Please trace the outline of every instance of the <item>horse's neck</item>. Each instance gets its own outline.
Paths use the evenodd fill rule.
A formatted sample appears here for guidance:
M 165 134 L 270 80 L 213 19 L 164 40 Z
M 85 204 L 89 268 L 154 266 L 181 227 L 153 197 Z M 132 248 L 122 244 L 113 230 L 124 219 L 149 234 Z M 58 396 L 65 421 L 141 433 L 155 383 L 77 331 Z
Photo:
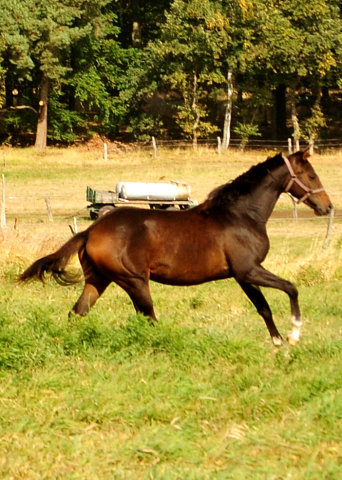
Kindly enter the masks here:
M 273 171 L 269 171 L 254 190 L 249 196 L 247 214 L 256 221 L 266 223 L 273 211 L 276 203 L 283 189 L 284 182 L 287 172 L 285 168 L 279 167 Z

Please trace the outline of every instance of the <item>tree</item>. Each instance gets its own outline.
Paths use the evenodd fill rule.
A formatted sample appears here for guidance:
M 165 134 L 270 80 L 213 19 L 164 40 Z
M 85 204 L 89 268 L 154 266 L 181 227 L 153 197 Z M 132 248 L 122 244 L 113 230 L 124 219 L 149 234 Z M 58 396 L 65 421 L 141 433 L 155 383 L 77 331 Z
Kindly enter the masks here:
M 273 138 L 286 135 L 290 114 L 294 138 L 298 141 L 301 134 L 313 139 L 326 124 L 324 104 L 320 100 L 327 98 L 328 86 L 342 86 L 341 1 L 313 0 L 309 4 L 298 0 L 168 0 L 115 0 L 61 0 L 55 3 L 44 0 L 0 0 L 0 132 L 36 133 L 36 146 L 44 149 L 47 139 L 70 142 L 95 132 L 114 137 L 120 125 L 126 124 L 140 140 L 149 135 L 185 136 L 192 139 L 195 146 L 199 137 L 208 137 L 223 129 L 223 149 L 229 145 L 231 121 L 235 131 L 253 132 L 271 114 Z
M 208 97 L 225 84 L 226 79 L 222 72 L 222 65 L 226 61 L 224 55 L 230 40 L 228 32 L 229 23 L 216 2 L 193 0 L 186 2 L 182 0 L 175 0 L 166 16 L 166 21 L 161 27 L 160 39 L 150 43 L 145 53 L 152 59 L 152 68 L 154 72 L 159 72 L 159 78 L 154 74 L 156 88 L 168 99 L 173 98 L 177 106 L 176 121 L 185 136 L 192 138 L 195 146 L 199 137 L 209 135 L 217 130 L 217 126 L 206 120 L 208 115 L 207 104 Z
M 6 132 L 9 139 L 16 133 L 19 135 L 21 131 L 26 129 L 32 117 L 36 119 L 37 112 L 22 94 L 22 83 L 26 81 L 29 77 L 29 72 L 33 65 L 28 53 L 29 49 L 29 43 L 22 33 L 20 24 L 17 18 L 25 18 L 27 11 L 25 3 L 17 2 L 10 3 L 0 0 L 0 8 L 2 13 L 0 17 L 0 85 L 1 93 L 0 116 L 0 128 Z M 26 108 L 30 109 L 28 116 L 23 112 Z
M 118 40 L 123 49 L 128 49 L 132 47 L 143 48 L 147 45 L 149 41 L 159 39 L 160 31 L 160 25 L 165 24 L 165 13 L 169 10 L 173 0 L 143 0 L 117 0 L 112 8 L 118 17 L 118 25 L 120 29 Z
M 85 37 L 75 44 L 71 49 L 72 69 L 65 80 L 70 96 L 76 99 L 80 109 L 86 113 L 90 113 L 93 126 L 96 124 L 98 132 L 111 136 L 115 135 L 126 113 L 126 104 L 120 100 L 119 95 L 120 90 L 125 83 L 126 73 L 129 65 L 133 60 L 136 53 L 136 48 L 123 49 L 117 40 L 120 30 L 117 25 L 117 15 L 107 7 L 101 18 L 101 30 L 100 34 Z
M 47 131 L 47 114 L 50 86 L 58 87 L 71 67 L 68 61 L 69 54 L 72 44 L 93 33 L 96 21 L 101 16 L 101 7 L 106 4 L 107 0 L 98 1 L 64 0 L 56 4 L 46 0 L 35 1 L 35 24 L 30 23 L 27 27 L 27 34 L 32 41 L 32 56 L 41 73 L 40 89 L 40 113 L 38 121 L 35 147 L 41 149 L 46 147 Z
M 301 91 L 314 97 L 310 107 L 314 109 L 313 114 L 317 117 L 317 97 L 313 94 L 324 85 L 328 73 L 338 65 L 342 42 L 341 29 L 341 18 L 337 1 L 313 0 L 309 3 L 298 0 L 287 0 L 280 2 L 253 0 L 252 5 L 246 16 L 246 22 L 248 26 L 254 33 L 250 43 L 250 47 L 246 52 L 246 62 L 250 64 L 252 72 L 263 76 L 265 82 L 271 90 L 279 92 L 286 85 L 289 93 L 288 97 L 291 107 L 291 114 L 295 140 L 299 140 L 300 130 L 297 115 L 298 96 Z
M 8 46 L 9 58 L 17 73 L 18 82 L 30 77 L 36 81 L 39 99 L 39 113 L 37 125 L 35 146 L 40 149 L 46 148 L 47 138 L 47 127 L 49 96 L 51 89 L 60 89 L 67 74 L 71 70 L 70 55 L 71 47 L 74 43 L 87 36 L 95 35 L 101 15 L 101 8 L 107 4 L 109 0 L 62 0 L 56 3 L 46 0 L 23 0 L 19 2 L 15 1 L 4 3 L 3 8 L 6 18 L 10 19 L 10 25 L 17 25 L 17 30 L 14 35 L 5 31 L 5 39 Z M 15 58 L 19 58 L 21 65 Z

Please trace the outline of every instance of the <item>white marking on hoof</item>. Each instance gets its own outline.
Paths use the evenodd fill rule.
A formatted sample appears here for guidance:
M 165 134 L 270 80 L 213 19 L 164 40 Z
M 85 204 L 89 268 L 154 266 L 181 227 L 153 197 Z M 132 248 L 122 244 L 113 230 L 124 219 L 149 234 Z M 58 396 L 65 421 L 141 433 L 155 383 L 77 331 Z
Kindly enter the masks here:
M 291 322 L 293 327 L 292 330 L 287 337 L 287 340 L 290 345 L 296 345 L 299 341 L 301 330 L 302 323 L 301 320 L 298 320 L 294 317 L 292 317 Z
M 287 338 L 288 343 L 292 346 L 294 346 L 298 344 L 299 340 L 299 338 L 297 339 L 294 338 L 289 334 Z
M 283 345 L 283 342 L 281 338 L 277 337 L 272 337 L 273 344 L 278 347 Z

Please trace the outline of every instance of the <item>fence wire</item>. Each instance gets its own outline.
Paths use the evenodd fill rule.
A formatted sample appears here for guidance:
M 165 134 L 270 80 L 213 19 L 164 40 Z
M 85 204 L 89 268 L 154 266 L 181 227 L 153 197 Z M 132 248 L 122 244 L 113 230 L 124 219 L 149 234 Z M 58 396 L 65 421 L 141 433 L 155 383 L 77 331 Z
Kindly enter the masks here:
M 153 156 L 157 157 L 159 151 L 166 150 L 194 150 L 204 148 L 212 150 L 216 150 L 219 155 L 223 152 L 220 138 L 214 139 L 198 139 L 195 145 L 192 140 L 162 140 L 152 137 L 151 141 L 147 142 L 123 143 L 118 143 L 108 144 L 104 143 L 104 156 L 106 160 L 109 154 L 144 152 L 150 151 Z M 291 139 L 277 140 L 250 139 L 246 145 L 242 145 L 241 139 L 231 139 L 229 144 L 228 151 L 242 150 L 247 151 L 259 150 L 268 151 L 279 151 L 291 153 L 296 150 L 294 143 Z M 316 153 L 328 153 L 342 149 L 342 138 L 334 139 L 316 139 L 313 146 Z M 307 143 L 301 142 L 300 148 L 307 148 Z

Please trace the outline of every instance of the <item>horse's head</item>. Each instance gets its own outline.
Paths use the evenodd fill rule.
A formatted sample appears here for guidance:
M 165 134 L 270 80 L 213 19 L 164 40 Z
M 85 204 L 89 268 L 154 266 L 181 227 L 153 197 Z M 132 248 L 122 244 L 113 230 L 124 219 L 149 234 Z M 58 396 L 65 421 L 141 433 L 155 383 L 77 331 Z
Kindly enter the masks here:
M 314 210 L 315 214 L 320 216 L 328 214 L 332 210 L 333 206 L 328 195 L 325 190 L 318 176 L 308 159 L 310 155 L 308 148 L 302 152 L 298 152 L 287 157 L 283 157 L 290 174 L 290 178 L 285 190 L 287 192 L 291 193 L 294 197 L 298 199 L 298 203 L 303 202 Z

